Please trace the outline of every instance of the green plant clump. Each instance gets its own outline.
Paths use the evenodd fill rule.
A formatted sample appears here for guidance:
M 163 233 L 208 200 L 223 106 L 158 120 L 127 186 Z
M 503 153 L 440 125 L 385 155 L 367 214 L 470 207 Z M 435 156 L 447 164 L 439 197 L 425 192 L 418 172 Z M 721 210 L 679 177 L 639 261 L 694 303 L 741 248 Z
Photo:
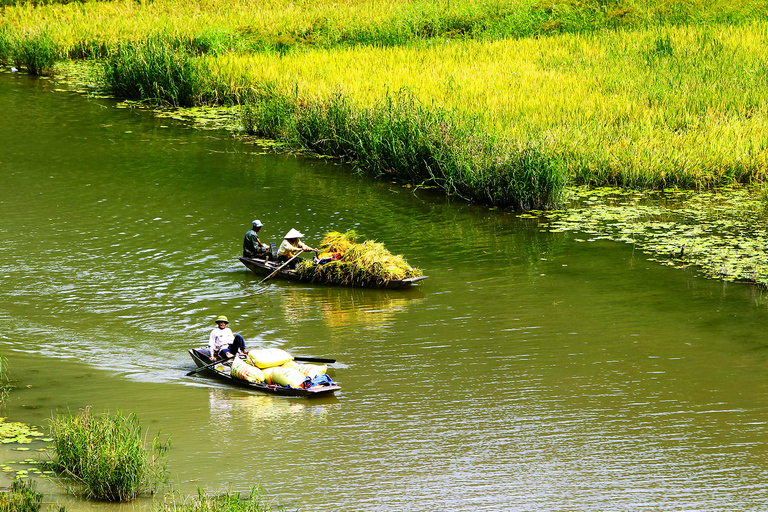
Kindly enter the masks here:
M 395 177 L 409 182 L 438 187 L 449 194 L 497 206 L 509 206 L 520 209 L 551 208 L 558 204 L 566 182 L 566 171 L 558 160 L 548 155 L 534 142 L 518 145 L 490 134 L 448 111 L 423 105 L 406 91 L 369 109 L 355 107 L 347 97 L 338 93 L 325 101 L 305 102 L 264 89 L 268 92 L 247 101 L 241 111 L 244 129 L 251 134 L 283 140 L 319 154 L 334 156 L 381 176 Z
M 37 512 L 41 509 L 43 494 L 36 491 L 34 482 L 26 482 L 17 478 L 12 483 L 10 490 L 7 492 L 0 492 L 0 512 Z
M 281 507 L 274 510 L 270 505 L 264 503 L 262 496 L 258 488 L 252 488 L 249 497 L 242 497 L 239 493 L 229 492 L 213 496 L 205 496 L 201 490 L 195 499 L 178 502 L 173 498 L 155 506 L 155 512 L 263 512 L 280 511 L 285 510 Z
M 119 97 L 144 101 L 153 105 L 167 104 L 176 107 L 189 107 L 200 103 L 199 99 L 202 89 L 201 73 L 200 67 L 189 53 L 174 48 L 167 42 L 159 38 L 151 38 L 143 43 L 121 43 L 106 59 L 103 70 L 103 81 L 107 89 Z
M 76 416 L 69 414 L 51 419 L 51 433 L 53 438 L 51 467 L 61 475 L 74 482 L 73 493 L 111 502 L 131 501 L 141 494 L 154 492 L 167 478 L 164 458 L 170 443 L 161 443 L 159 432 L 148 449 L 145 445 L 144 437 L 137 417 L 134 413 L 124 416 L 119 412 L 113 416 L 106 414 L 99 416 L 92 415 L 89 407 Z
M 3 27 L 0 31 L 0 63 L 11 63 L 19 69 L 25 69 L 29 74 L 45 76 L 53 74 L 55 63 L 63 57 L 63 53 L 59 45 L 48 31 L 43 30 L 20 33 L 14 33 L 7 27 Z

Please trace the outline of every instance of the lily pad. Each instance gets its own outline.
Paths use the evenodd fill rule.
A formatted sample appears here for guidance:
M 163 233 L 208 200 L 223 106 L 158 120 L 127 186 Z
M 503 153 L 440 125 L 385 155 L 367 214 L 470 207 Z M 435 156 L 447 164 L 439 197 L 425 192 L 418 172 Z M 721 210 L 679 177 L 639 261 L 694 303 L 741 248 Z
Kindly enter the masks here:
M 549 232 L 562 232 L 569 231 L 590 234 L 588 241 L 609 240 L 634 244 L 641 251 L 650 255 L 650 259 L 666 265 L 686 268 L 692 265 L 699 268 L 702 275 L 708 278 L 754 283 L 768 287 L 768 257 L 763 242 L 768 236 L 768 213 L 759 191 L 744 186 L 700 192 L 681 191 L 645 193 L 603 189 L 568 189 L 568 208 L 562 211 L 542 213 L 549 219 Z
M 7 423 L 4 418 L 0 418 L 0 443 L 6 444 L 13 443 L 31 443 L 33 439 L 31 439 L 45 435 L 25 424 L 17 422 Z

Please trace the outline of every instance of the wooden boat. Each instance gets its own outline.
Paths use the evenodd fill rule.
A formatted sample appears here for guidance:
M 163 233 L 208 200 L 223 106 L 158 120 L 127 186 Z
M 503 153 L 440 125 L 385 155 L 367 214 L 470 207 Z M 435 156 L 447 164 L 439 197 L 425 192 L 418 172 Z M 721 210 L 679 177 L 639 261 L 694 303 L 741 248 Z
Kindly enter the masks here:
M 201 371 L 198 373 L 206 373 L 241 387 L 261 392 L 278 395 L 289 396 L 310 397 L 329 396 L 342 388 L 337 385 L 318 386 L 308 389 L 297 389 L 276 385 L 270 385 L 262 383 L 254 383 L 232 377 L 229 372 L 228 364 L 223 371 L 215 367 L 211 367 Z M 211 364 L 208 347 L 198 347 L 188 351 L 198 368 Z
M 280 267 L 280 264 L 265 260 L 240 257 L 239 259 L 245 266 L 258 275 L 268 276 Z M 427 276 L 421 276 L 400 280 L 391 280 L 384 284 L 380 284 L 373 282 L 364 282 L 361 284 L 349 285 L 354 287 L 393 289 L 407 287 L 427 278 Z M 327 284 L 334 284 L 336 283 L 322 282 L 298 275 L 292 270 L 286 267 L 275 274 L 274 278 L 278 278 L 295 281 L 308 283 Z

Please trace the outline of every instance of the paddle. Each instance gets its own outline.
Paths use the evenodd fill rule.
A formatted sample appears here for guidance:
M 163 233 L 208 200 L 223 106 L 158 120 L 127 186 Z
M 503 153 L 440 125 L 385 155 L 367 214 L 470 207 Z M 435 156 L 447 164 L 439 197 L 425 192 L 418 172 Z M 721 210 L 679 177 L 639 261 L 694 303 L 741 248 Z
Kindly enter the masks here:
M 279 267 L 273 272 L 258 283 L 258 284 L 262 284 L 275 275 L 287 265 L 301 254 L 301 252 L 299 252 Z
M 293 360 L 307 362 L 326 363 L 331 364 L 336 362 L 336 360 L 334 359 L 318 358 L 307 357 L 295 356 Z
M 199 372 L 210 368 L 220 363 L 224 363 L 224 360 L 217 360 L 213 362 L 197 368 L 185 374 L 188 376 L 190 376 Z

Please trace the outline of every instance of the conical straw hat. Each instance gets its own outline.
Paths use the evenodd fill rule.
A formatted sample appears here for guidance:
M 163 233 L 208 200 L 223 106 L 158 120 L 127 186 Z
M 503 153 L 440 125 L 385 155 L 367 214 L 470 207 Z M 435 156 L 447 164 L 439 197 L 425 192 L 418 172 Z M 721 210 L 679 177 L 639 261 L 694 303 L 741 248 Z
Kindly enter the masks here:
M 303 237 L 304 235 L 295 229 L 291 229 L 284 237 L 284 239 L 288 239 L 299 238 Z

